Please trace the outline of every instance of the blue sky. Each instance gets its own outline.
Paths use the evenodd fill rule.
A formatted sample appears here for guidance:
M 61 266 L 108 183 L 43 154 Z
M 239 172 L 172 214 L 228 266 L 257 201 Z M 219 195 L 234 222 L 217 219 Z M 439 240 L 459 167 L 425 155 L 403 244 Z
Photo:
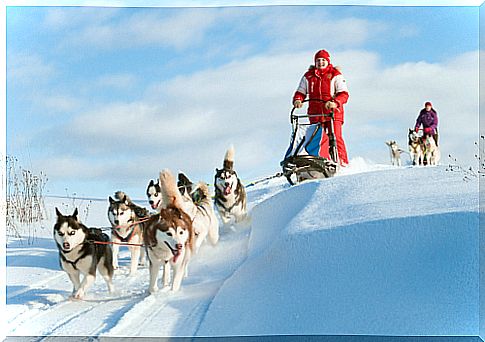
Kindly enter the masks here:
M 162 169 L 183 170 L 194 180 L 213 181 L 214 169 L 221 166 L 225 150 L 233 143 L 236 150 L 236 169 L 246 182 L 279 171 L 279 163 L 287 147 L 290 131 L 288 119 L 292 96 L 302 75 L 311 63 L 315 51 L 324 48 L 330 52 L 333 64 L 341 66 L 349 86 L 350 98 L 346 108 L 344 131 L 350 158 L 362 157 L 375 162 L 389 163 L 388 150 L 383 141 L 395 139 L 405 148 L 407 128 L 412 126 L 425 101 L 432 101 L 440 116 L 440 131 L 445 164 L 447 154 L 452 153 L 465 163 L 473 163 L 473 145 L 478 133 L 478 7 L 396 6 L 279 6 L 193 7 L 199 3 L 184 1 L 183 7 L 91 7 L 89 2 L 79 2 L 77 7 L 53 6 L 48 7 L 12 6 L 6 8 L 7 84 L 7 154 L 16 156 L 24 166 L 48 175 L 48 194 L 61 195 L 67 192 L 92 197 L 107 197 L 117 190 L 126 190 L 132 197 L 142 199 L 148 182 Z M 459 2 L 428 2 L 432 5 L 453 5 Z M 77 4 L 61 0 L 58 5 Z M 122 6 L 131 5 L 126 1 L 117 3 Z

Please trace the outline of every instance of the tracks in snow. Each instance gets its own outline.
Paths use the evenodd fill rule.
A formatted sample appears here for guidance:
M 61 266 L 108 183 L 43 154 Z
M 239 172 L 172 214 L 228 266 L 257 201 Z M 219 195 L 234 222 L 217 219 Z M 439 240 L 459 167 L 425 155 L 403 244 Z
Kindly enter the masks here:
M 27 288 L 18 290 L 9 297 L 9 303 L 23 304 L 24 310 L 11 320 L 7 334 L 11 336 L 168 336 L 192 336 L 197 330 L 212 300 L 226 279 L 231 276 L 246 258 L 250 230 L 247 226 L 235 232 L 229 231 L 222 231 L 220 242 L 214 247 L 208 244 L 203 245 L 198 255 L 194 257 L 190 265 L 189 277 L 185 278 L 180 292 L 174 293 L 161 291 L 154 295 L 148 295 L 146 291 L 149 277 L 148 268 L 141 268 L 136 276 L 130 277 L 125 274 L 128 266 L 123 267 L 114 274 L 115 293 L 108 294 L 103 280 L 98 276 L 92 288 L 88 290 L 85 301 L 73 301 L 66 298 L 70 295 L 71 285 L 66 274 L 62 271 L 56 272 L 54 276 Z M 30 302 L 25 304 L 27 297 Z

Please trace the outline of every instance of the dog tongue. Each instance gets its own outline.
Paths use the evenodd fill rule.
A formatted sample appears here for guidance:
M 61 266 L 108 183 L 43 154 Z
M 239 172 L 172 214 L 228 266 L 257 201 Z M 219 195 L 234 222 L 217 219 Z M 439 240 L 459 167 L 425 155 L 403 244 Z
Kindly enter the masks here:
M 179 256 L 180 256 L 180 252 L 179 250 L 176 250 L 172 251 L 174 256 L 173 257 L 173 262 L 176 263 Z
M 224 195 L 229 195 L 231 192 L 231 188 L 230 186 L 226 186 L 224 189 Z

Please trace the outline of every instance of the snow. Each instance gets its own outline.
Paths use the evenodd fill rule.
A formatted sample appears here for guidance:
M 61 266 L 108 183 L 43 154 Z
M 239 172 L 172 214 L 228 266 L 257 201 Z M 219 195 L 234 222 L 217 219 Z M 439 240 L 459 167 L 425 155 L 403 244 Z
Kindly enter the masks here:
M 7 247 L 7 336 L 181 336 L 304 335 L 479 335 L 479 198 L 478 180 L 464 181 L 461 172 L 448 172 L 445 167 L 390 167 L 357 158 L 339 175 L 331 179 L 310 181 L 291 187 L 281 177 L 247 188 L 251 220 L 233 229 L 223 228 L 218 246 L 205 244 L 189 266 L 189 274 L 178 293 L 160 292 L 148 295 L 148 268 L 142 267 L 136 276 L 128 276 L 129 254 L 126 248 L 121 249 L 120 269 L 114 274 L 115 293 L 109 294 L 100 276 L 83 301 L 69 301 L 72 284 L 58 265 L 57 250 L 51 235 L 55 205 L 67 214 L 73 208 L 66 199 L 48 198 L 48 209 L 53 215 L 32 245 L 21 245 L 18 240 L 9 239 Z M 81 203 L 89 208 L 85 224 L 100 227 L 107 225 L 107 199 Z

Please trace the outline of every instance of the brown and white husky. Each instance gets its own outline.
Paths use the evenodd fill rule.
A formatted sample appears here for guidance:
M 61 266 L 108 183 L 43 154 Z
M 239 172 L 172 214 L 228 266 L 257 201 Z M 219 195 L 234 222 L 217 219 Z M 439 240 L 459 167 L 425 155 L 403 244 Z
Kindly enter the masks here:
M 160 268 L 163 264 L 163 289 L 170 289 L 175 292 L 179 290 L 194 249 L 195 234 L 192 225 L 192 221 L 188 214 L 183 210 L 183 200 L 173 177 L 169 181 L 166 177 L 167 172 L 165 171 L 164 175 L 160 174 L 160 183 L 167 199 L 164 203 L 168 203 L 167 207 L 161 208 L 159 213 L 153 216 L 146 222 L 144 232 L 144 237 L 148 259 L 149 259 L 149 286 L 148 291 L 152 294 L 158 291 L 158 276 Z M 169 276 L 173 269 L 173 277 Z

